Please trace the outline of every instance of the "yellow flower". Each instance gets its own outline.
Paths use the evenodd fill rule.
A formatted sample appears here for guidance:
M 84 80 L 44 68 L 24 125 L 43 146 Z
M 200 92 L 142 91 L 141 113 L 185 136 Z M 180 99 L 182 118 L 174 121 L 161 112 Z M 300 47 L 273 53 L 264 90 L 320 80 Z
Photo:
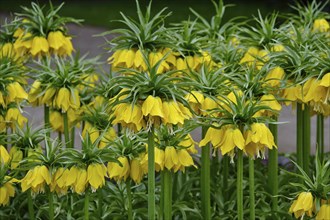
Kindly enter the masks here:
M 55 94 L 57 90 L 55 89 L 57 88 L 51 87 L 50 87 L 46 89 L 45 93 L 42 98 L 41 100 L 41 104 L 46 104 L 48 106 L 52 105 Z
M 103 148 L 108 145 L 109 142 L 114 140 L 117 136 L 115 129 L 112 127 L 111 127 L 107 129 L 103 135 L 102 133 L 102 137 L 100 143 L 98 147 L 102 149 Z
M 18 167 L 19 166 L 19 162 L 23 159 L 23 152 L 20 150 L 15 146 L 13 146 L 10 150 L 9 154 L 12 159 L 11 160 L 11 169 L 14 169 Z
M 112 67 L 123 67 L 130 68 L 133 66 L 135 55 L 135 51 L 132 49 L 126 49 L 122 50 L 119 50 L 115 51 L 113 55 L 108 59 L 109 63 L 112 64 Z
M 57 194 L 59 195 L 63 195 L 67 194 L 68 187 L 66 184 L 67 179 L 69 175 L 69 169 L 68 169 L 61 167 L 59 168 L 58 168 L 53 176 L 52 181 L 50 185 L 50 188 L 51 192 L 56 191 Z
M 198 114 L 201 114 L 201 106 L 204 101 L 204 96 L 201 92 L 195 91 L 191 91 L 191 92 L 187 94 L 185 98 L 189 103 L 190 107 Z
M 270 70 L 265 79 L 266 84 L 270 85 L 272 87 L 276 87 L 280 86 L 281 81 L 283 78 L 285 74 L 284 69 L 280 67 L 276 67 L 271 70 Z
M 30 33 L 26 33 L 26 34 L 21 36 L 15 41 L 14 46 L 14 47 L 16 51 L 20 56 L 24 55 L 27 51 L 29 51 L 32 46 L 32 34 Z
M 218 147 L 220 143 L 223 139 L 224 138 L 223 136 L 225 132 L 225 130 L 224 128 L 218 129 L 210 127 L 207 131 L 204 138 L 200 141 L 199 146 L 201 147 L 206 146 L 207 143 L 211 142 L 212 145 L 216 148 Z
M 9 94 L 7 97 L 7 103 L 14 102 L 19 102 L 23 100 L 23 99 L 27 100 L 28 99 L 28 95 L 22 87 L 18 82 L 12 82 L 14 83 L 10 83 L 6 88 Z
M 63 133 L 64 131 L 63 118 L 61 113 L 57 111 L 50 111 L 50 124 L 52 128 L 56 131 L 62 132 Z
M 88 133 L 91 143 L 94 143 L 97 139 L 99 136 L 99 131 L 93 126 L 88 122 L 86 122 L 84 128 L 83 132 L 82 133 L 82 137 L 85 138 Z
M 2 164 L 7 164 L 10 160 L 11 158 L 8 152 L 4 146 L 0 145 L 0 166 L 4 165 Z
M 206 116 L 210 114 L 210 113 L 206 111 L 208 111 L 218 108 L 219 106 L 215 100 L 209 97 L 205 97 L 204 102 L 202 102 L 201 107 L 201 114 L 204 116 Z
M 298 197 L 297 200 L 294 201 L 289 210 L 290 213 L 294 213 L 295 217 L 298 218 L 306 214 L 310 217 L 314 216 L 313 215 L 313 208 L 314 206 L 313 201 L 313 197 L 311 193 L 309 192 L 301 192 Z
M 140 183 L 143 178 L 144 174 L 145 174 L 143 168 L 141 164 L 141 162 L 140 158 L 135 158 L 131 160 L 130 165 L 130 176 L 133 181 L 138 184 L 139 183 Z
M 195 147 L 196 142 L 193 140 L 190 134 L 188 134 L 181 142 L 180 140 L 179 146 L 181 146 L 185 147 L 188 152 L 194 154 L 198 153 L 197 149 Z
M 28 189 L 31 188 L 33 192 L 37 193 L 44 192 L 45 188 L 44 190 L 45 185 L 50 185 L 51 181 L 51 175 L 48 169 L 45 165 L 40 165 L 42 166 L 37 166 L 28 171 L 28 172 L 25 177 L 21 180 L 21 184 L 22 192 L 24 192 Z
M 2 107 L 6 107 L 6 103 L 2 93 L 0 90 L 0 104 Z
M 260 152 L 262 153 L 262 157 L 264 158 L 265 148 L 266 147 L 270 149 L 273 149 L 273 147 L 277 147 L 275 144 L 273 135 L 269 129 L 265 124 L 261 123 L 255 123 L 251 125 L 251 130 L 247 130 L 245 133 L 245 140 L 246 138 L 245 145 L 246 145 L 244 150 L 249 156 L 254 158 L 255 154 L 258 157 L 260 157 Z
M 147 115 L 154 116 L 158 116 L 163 118 L 164 116 L 162 106 L 162 99 L 161 101 L 160 97 L 156 97 L 149 95 L 145 101 L 143 102 L 142 107 L 142 112 L 144 116 L 149 116 Z
M 53 49 L 55 54 L 57 54 L 57 52 L 60 48 L 64 46 L 65 42 L 65 37 L 61 31 L 56 31 L 54 32 L 50 32 L 47 37 L 48 42 L 50 50 L 51 49 Z
M 185 167 L 193 166 L 197 167 L 194 164 L 193 160 L 191 156 L 186 149 L 180 149 L 182 150 L 177 150 L 178 163 L 176 164 L 174 168 L 174 172 L 177 172 L 178 170 L 185 171 Z
M 14 108 L 10 108 L 7 112 L 5 119 L 7 122 L 11 122 L 11 127 L 15 129 L 14 122 L 17 122 L 20 127 L 24 127 L 22 126 L 27 122 L 27 118 L 23 116 L 19 110 L 20 109 Z
M 257 55 L 258 57 L 259 49 L 255 47 L 251 47 L 249 48 L 248 49 L 248 50 L 244 55 L 242 59 L 240 60 L 240 64 L 247 63 L 249 65 L 250 65 L 255 62 Z
M 224 137 L 222 141 L 220 142 L 219 147 L 221 149 L 222 155 L 224 155 L 232 151 L 236 147 L 237 147 L 241 150 L 243 150 L 245 146 L 245 141 L 243 136 L 241 132 L 238 128 L 227 128 L 224 133 L 223 137 Z
M 167 146 L 165 149 L 165 167 L 169 170 L 170 170 L 175 166 L 177 165 L 179 161 L 178 156 L 178 155 L 175 148 L 171 146 Z
M 303 99 L 306 103 L 311 101 L 316 102 L 326 102 L 327 96 L 327 88 L 323 86 L 322 86 L 319 84 L 323 81 L 320 81 L 315 78 L 311 78 L 310 81 L 310 86 L 308 90 Z
M 285 50 L 285 47 L 281 44 L 278 44 L 274 45 L 271 49 L 272 52 L 281 52 Z
M 142 53 L 140 49 L 138 49 L 135 54 L 134 63 L 134 67 L 137 69 L 142 71 L 146 71 L 147 70 L 147 66 L 144 60 L 143 54 Z
M 179 124 L 183 124 L 185 119 L 189 119 L 192 116 L 189 110 L 180 103 L 173 101 L 164 101 L 162 105 L 164 116 L 164 117 L 162 120 L 164 124 L 175 124 L 173 125 Z
M 328 204 L 325 204 L 321 205 L 320 209 L 317 214 L 316 219 L 317 220 L 329 220 L 330 218 L 330 205 Z
M 262 106 L 267 106 L 271 108 L 274 112 L 264 109 L 257 112 L 254 117 L 259 116 L 263 116 L 261 115 L 267 116 L 271 116 L 275 114 L 280 112 L 282 108 L 282 107 L 278 102 L 277 100 L 273 95 L 269 94 L 268 95 L 264 95 L 261 97 L 259 105 Z
M 79 108 L 80 106 L 80 98 L 78 89 L 73 89 L 70 96 L 70 107 L 75 110 Z
M 123 180 L 126 181 L 126 180 L 130 174 L 130 165 L 128 159 L 124 156 L 122 156 L 118 158 L 118 160 L 121 164 L 121 165 L 115 162 L 108 162 L 107 168 L 108 168 L 109 177 L 114 179 L 117 181 Z
M 30 90 L 28 94 L 28 99 L 29 103 L 33 105 L 33 106 L 37 106 L 41 104 L 41 101 L 42 99 L 40 95 L 41 91 L 41 82 L 37 80 L 35 80 L 32 85 Z
M 70 176 L 71 174 L 71 173 L 75 173 L 76 175 L 76 179 L 74 184 L 73 187 L 74 192 L 81 194 L 85 191 L 87 183 L 87 171 L 84 169 L 73 169 L 71 172 L 71 168 L 70 170 Z
M 49 45 L 47 39 L 43 37 L 38 37 L 38 36 L 33 38 L 31 47 L 30 52 L 32 56 L 40 55 L 44 55 L 48 54 L 49 50 Z
M 326 19 L 322 18 L 323 19 L 316 19 L 313 24 L 313 28 L 312 31 L 315 32 L 326 32 L 330 30 L 330 26 Z
M 158 62 L 163 58 L 163 54 L 159 51 L 155 52 L 150 52 L 149 55 L 149 60 L 151 67 L 155 66 L 157 62 Z M 164 61 L 166 60 L 162 60 L 157 70 L 157 73 L 163 73 L 165 71 L 169 70 L 169 66 L 167 62 Z
M 69 55 L 71 55 L 74 50 L 74 48 L 71 41 L 71 37 L 65 37 L 65 41 L 63 46 L 59 49 L 58 54 L 62 56 Z
M 9 204 L 10 197 L 14 197 L 15 193 L 15 189 L 12 183 L 17 181 L 16 179 L 12 179 L 6 182 L 1 186 L 0 187 L 0 206 L 4 206 Z M 10 179 L 10 177 L 9 176 L 5 176 L 5 179 Z
M 128 127 L 133 129 L 131 130 L 137 131 L 141 130 L 142 127 L 146 125 L 143 119 L 142 109 L 141 106 L 137 105 L 133 105 L 129 103 L 120 103 L 113 108 L 113 116 L 115 117 L 112 123 L 114 124 L 119 123 L 121 123 L 124 127 Z
M 165 165 L 165 151 L 162 150 L 156 147 L 155 148 L 154 150 L 155 154 L 155 169 L 158 173 L 161 170 L 163 170 Z M 147 153 L 146 156 L 147 157 L 148 157 Z
M 61 87 L 57 94 L 56 101 L 56 107 L 62 110 L 63 113 L 68 111 L 68 110 L 70 106 L 70 97 L 71 95 L 70 90 L 64 87 Z
M 328 73 L 326 73 L 322 78 L 320 84 L 320 86 L 329 87 L 330 87 L 330 72 Z
M 11 43 L 6 43 L 2 45 L 0 45 L 0 58 L 4 57 L 8 57 L 16 59 L 19 58 L 18 54 L 16 54 L 16 52 L 14 48 L 14 45 Z
M 105 177 L 107 177 L 107 171 L 106 167 L 102 164 L 93 163 L 89 165 L 87 169 L 87 180 L 91 186 L 93 192 L 105 185 Z

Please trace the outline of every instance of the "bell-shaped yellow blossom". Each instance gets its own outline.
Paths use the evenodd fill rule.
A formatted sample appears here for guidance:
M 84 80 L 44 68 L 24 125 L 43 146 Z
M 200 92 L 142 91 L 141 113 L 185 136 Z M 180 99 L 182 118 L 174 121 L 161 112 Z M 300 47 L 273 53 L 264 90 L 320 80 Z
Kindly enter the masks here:
M 74 48 L 71 41 L 71 37 L 65 37 L 64 44 L 63 46 L 59 48 L 58 53 L 61 56 L 71 55 L 74 50 Z
M 164 116 L 164 117 L 162 120 L 164 124 L 175 124 L 173 125 L 179 124 L 183 124 L 185 119 L 189 119 L 192 116 L 189 110 L 180 103 L 173 101 L 164 101 L 162 105 Z
M 80 106 L 80 98 L 78 89 L 73 89 L 70 96 L 70 107 L 75 110 L 79 108 Z
M 320 84 L 320 86 L 329 87 L 330 87 L 330 73 L 326 73 L 322 78 Z
M 198 114 L 201 114 L 201 106 L 204 101 L 204 96 L 201 92 L 197 91 L 191 91 L 191 92 L 187 94 L 185 98 L 189 103 L 190 107 Z
M 330 204 L 325 204 L 321 205 L 320 209 L 317 214 L 315 220 L 326 220 L 330 219 Z
M 274 45 L 271 49 L 272 52 L 281 52 L 285 50 L 285 47 L 281 44 L 278 44 Z
M 130 165 L 130 176 L 133 181 L 138 184 L 139 183 L 141 182 L 145 173 L 144 172 L 143 168 L 141 164 L 141 160 L 139 158 L 135 158 L 131 160 Z
M 152 67 L 156 65 L 156 63 L 157 63 L 162 59 L 163 59 L 163 55 L 161 51 L 156 51 L 158 52 L 150 52 L 149 55 L 149 62 L 151 66 Z M 165 60 L 162 60 L 157 70 L 157 73 L 163 73 L 165 71 L 169 70 L 169 66 L 167 62 L 165 62 Z
M 20 58 L 19 57 L 19 56 L 16 52 L 14 48 L 14 45 L 11 43 L 6 43 L 2 45 L 0 45 L 0 58 L 4 57 L 8 57 L 16 59 Z
M 199 146 L 202 147 L 207 145 L 210 141 L 215 148 L 219 147 L 220 144 L 224 137 L 223 136 L 225 132 L 225 130 L 224 128 L 218 129 L 210 127 L 207 131 L 204 138 L 200 141 Z
M 114 179 L 117 181 L 123 180 L 126 181 L 130 174 L 130 165 L 128 159 L 124 156 L 122 156 L 118 158 L 118 161 L 122 164 L 119 164 L 115 162 L 108 162 L 107 168 L 108 168 L 109 177 Z
M 15 121 L 21 128 L 27 122 L 27 118 L 23 116 L 19 110 L 20 109 L 15 108 L 11 108 L 9 109 L 8 110 L 5 119 L 7 122 L 11 122 L 11 127 L 14 128 L 15 128 L 14 123 Z
M 8 152 L 4 146 L 0 145 L 0 166 L 4 165 L 2 164 L 7 164 L 10 160 L 11 158 Z
M 53 101 L 55 95 L 57 90 L 55 89 L 57 88 L 51 87 L 50 87 L 46 89 L 45 93 L 42 98 L 41 100 L 41 104 L 46 104 L 48 106 L 52 105 Z
M 114 118 L 113 122 L 111 123 L 115 124 L 120 123 L 125 127 L 127 126 L 131 128 L 133 127 L 133 130 L 137 131 L 141 130 L 142 127 L 146 125 L 143 119 L 142 109 L 140 105 L 133 105 L 129 103 L 120 103 L 113 108 L 114 112 L 113 114 Z M 132 127 L 129 125 L 133 125 Z
M 56 131 L 62 132 L 63 134 L 64 130 L 63 119 L 62 114 L 58 111 L 50 111 L 50 124 L 52 128 Z
M 48 42 L 50 50 L 51 48 L 56 55 L 58 51 L 61 47 L 63 47 L 65 43 L 65 37 L 61 31 L 57 31 L 53 32 L 49 32 L 48 36 L 47 37 Z
M 93 163 L 89 165 L 87 169 L 87 180 L 91 186 L 92 191 L 95 191 L 105 185 L 105 177 L 107 177 L 107 171 L 106 167 L 102 164 Z
M 4 132 L 7 126 L 6 127 L 6 122 L 4 117 L 1 115 L 0 116 L 0 132 Z
M 280 67 L 276 67 L 272 69 L 271 69 L 267 75 L 265 79 L 265 83 L 271 86 L 272 87 L 276 87 L 280 86 L 281 81 L 284 77 L 285 73 L 284 69 Z
M 161 101 L 160 97 L 156 97 L 149 95 L 145 101 L 143 102 L 142 107 L 142 112 L 144 116 L 149 116 L 147 115 L 154 116 L 158 116 L 163 118 L 164 116 L 163 110 L 162 107 L 162 99 Z
M 201 107 L 201 114 L 204 116 L 210 115 L 209 114 L 208 110 L 209 111 L 210 111 L 219 107 L 219 106 L 215 100 L 209 97 L 205 97 L 204 100 L 204 102 L 202 102 Z
M 35 80 L 31 86 L 31 88 L 28 94 L 28 99 L 29 103 L 33 106 L 37 106 L 41 104 L 41 99 L 42 101 L 41 94 L 41 81 L 37 80 Z
M 273 149 L 273 147 L 277 147 L 275 144 L 273 135 L 269 129 L 265 124 L 261 123 L 255 123 L 251 125 L 251 129 L 246 131 L 245 134 L 245 140 L 246 138 L 245 145 L 246 145 L 244 150 L 249 156 L 253 158 L 257 155 L 257 157 L 260 157 L 260 151 L 264 159 L 265 149 L 266 147 L 270 149 Z
M 86 134 L 87 136 L 88 134 L 92 144 L 93 143 L 97 140 L 97 139 L 99 136 L 99 131 L 93 126 L 88 122 L 86 122 L 82 133 L 82 137 L 85 138 L 86 138 Z
M 70 187 L 72 187 L 73 188 L 76 182 L 79 175 L 78 175 L 80 171 L 80 169 L 75 166 L 73 166 L 68 170 L 68 174 L 67 177 L 65 181 L 65 186 Z
M 138 49 L 135 54 L 134 60 L 133 64 L 134 62 L 134 67 L 139 70 L 144 71 L 145 71 L 147 70 L 147 66 L 144 60 L 144 59 L 143 55 L 140 49 Z
M 49 50 L 49 45 L 47 39 L 44 37 L 38 37 L 38 36 L 33 38 L 31 47 L 30 52 L 32 56 L 40 55 L 44 55 L 48 54 Z
M 298 197 L 297 200 L 294 201 L 289 210 L 290 213 L 294 213 L 295 217 L 298 218 L 299 218 L 304 215 L 307 214 L 307 216 L 312 217 L 313 215 L 313 209 L 314 205 L 313 201 L 313 197 L 311 193 L 312 192 L 301 192 Z
M 64 87 L 62 87 L 58 92 L 56 98 L 56 107 L 62 110 L 62 112 L 67 112 L 70 106 L 70 99 L 71 95 L 70 90 Z
M 259 116 L 271 116 L 275 114 L 275 115 L 280 112 L 282 108 L 281 104 L 279 104 L 276 98 L 271 94 L 266 94 L 268 95 L 263 95 L 260 99 L 259 105 L 262 106 L 266 106 L 270 107 L 273 111 L 271 111 L 264 109 L 257 112 L 254 116 L 254 117 Z
M 21 180 L 21 184 L 22 192 L 24 192 L 28 189 L 31 188 L 33 192 L 38 193 L 43 192 L 45 191 L 44 187 L 46 186 L 44 185 L 50 185 L 51 181 L 51 175 L 48 169 L 45 165 L 40 165 L 42 166 L 37 166 L 28 171 L 28 172 L 25 177 Z
M 165 165 L 165 154 L 164 150 L 160 149 L 156 147 L 154 148 L 155 160 L 155 170 L 158 172 L 163 170 Z M 141 165 L 144 172 L 145 173 L 149 172 L 148 171 L 148 154 L 145 154 L 142 160 L 141 161 Z
M 179 163 L 179 160 L 178 155 L 176 149 L 172 146 L 167 146 L 165 149 L 165 167 L 169 170 L 170 170 Z
M 245 141 L 243 136 L 241 132 L 238 128 L 227 128 L 224 133 L 223 138 L 219 145 L 220 149 L 221 149 L 222 155 L 224 155 L 232 151 L 236 147 L 237 147 L 241 150 L 243 150 L 245 146 Z
M 68 187 L 66 184 L 67 179 L 69 175 L 69 169 L 63 168 L 64 167 L 59 167 L 53 176 L 51 184 L 50 183 L 50 188 L 51 192 L 55 191 L 58 195 L 63 195 L 67 194 Z
M 185 147 L 188 152 L 194 154 L 198 153 L 197 149 L 195 147 L 196 143 L 193 139 L 189 133 L 184 139 L 180 141 L 179 146 Z
M 87 171 L 84 169 L 76 169 L 78 170 L 74 170 L 74 172 L 77 172 L 77 177 L 75 182 L 73 186 L 74 193 L 75 192 L 79 194 L 81 194 L 86 191 L 85 190 L 87 185 Z M 73 173 L 70 168 L 70 174 Z
M 186 149 L 180 149 L 182 150 L 177 150 L 178 163 L 174 166 L 174 170 L 172 171 L 177 172 L 179 170 L 183 171 L 183 172 L 185 171 L 185 167 L 193 166 L 197 167 L 194 164 L 193 160 L 191 156 Z
M 2 185 L 0 187 L 0 206 L 5 206 L 9 204 L 10 198 L 10 197 L 14 197 L 15 193 L 15 189 L 13 185 L 13 183 L 17 181 L 16 179 L 12 179 L 6 182 Z M 5 179 L 9 179 L 12 177 L 6 176 L 5 175 Z
M 10 150 L 9 154 L 11 158 L 11 169 L 15 169 L 19 166 L 19 162 L 23 159 L 23 152 L 15 146 L 13 146 Z
M 22 35 L 15 41 L 14 46 L 14 47 L 17 53 L 21 56 L 25 54 L 31 49 L 32 45 L 32 35 L 31 33 L 27 33 Z
M 248 50 L 244 55 L 242 59 L 240 60 L 240 64 L 246 63 L 250 65 L 255 62 L 257 55 L 258 57 L 259 49 L 255 47 L 251 47 L 249 48 L 248 49 Z
M 311 84 L 306 94 L 303 99 L 306 103 L 311 101 L 316 102 L 323 102 L 325 101 L 328 94 L 327 93 L 327 88 L 323 86 L 320 85 L 320 81 L 315 78 L 311 78 L 310 80 L 310 84 Z
M 28 95 L 23 88 L 18 82 L 12 82 L 14 83 L 10 83 L 6 88 L 8 93 L 7 99 L 7 103 L 14 102 L 21 102 L 22 100 L 26 100 L 28 99 Z
M 17 38 L 21 37 L 24 33 L 24 30 L 21 28 L 17 28 L 14 33 L 13 36 L 13 37 Z
M 112 127 L 108 128 L 102 135 L 101 133 L 102 137 L 98 147 L 102 149 L 103 148 L 107 146 L 109 142 L 113 141 L 117 136 L 115 129 Z
M 323 18 L 319 19 L 316 19 L 313 24 L 313 32 L 328 32 L 330 30 L 330 26 L 327 20 Z

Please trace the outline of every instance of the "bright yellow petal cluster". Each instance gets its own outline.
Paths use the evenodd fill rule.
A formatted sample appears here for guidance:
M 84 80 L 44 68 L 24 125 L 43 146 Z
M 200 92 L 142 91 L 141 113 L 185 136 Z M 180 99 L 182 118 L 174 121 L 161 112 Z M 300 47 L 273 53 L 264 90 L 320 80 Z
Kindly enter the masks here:
M 330 31 L 330 26 L 327 20 L 323 18 L 319 19 L 316 19 L 313 24 L 313 28 L 312 31 L 315 32 L 326 32 Z
M 310 217 L 314 216 L 313 215 L 313 210 L 314 206 L 313 197 L 311 193 L 312 192 L 301 192 L 296 200 L 295 199 L 289 210 L 290 213 L 294 213 L 295 217 L 295 218 L 299 218 L 305 215 L 305 214 Z
M 18 108 L 9 108 L 7 111 L 5 118 L 6 121 L 10 123 L 8 124 L 12 127 L 11 128 L 15 129 L 15 123 L 16 123 L 21 127 L 25 126 L 24 125 L 28 120 L 27 118 L 23 116 Z
M 7 89 L 8 95 L 6 98 L 7 105 L 8 104 L 11 102 L 18 102 L 16 103 L 23 101 L 21 100 L 26 100 L 28 99 L 28 95 L 23 88 L 18 82 L 15 82 L 8 84 L 6 88 Z
M 108 162 L 107 168 L 108 168 L 109 177 L 115 179 L 113 180 L 119 181 L 123 180 L 126 181 L 126 180 L 130 175 L 130 164 L 128 158 L 124 156 L 122 156 L 118 158 L 119 164 L 115 162 Z
M 4 164 L 10 163 L 9 162 L 11 158 L 8 152 L 4 146 L 0 145 L 0 166 L 1 166 Z
M 330 219 L 330 204 L 323 204 L 322 206 L 321 204 L 320 210 L 319 210 L 315 219 L 316 220 L 326 220 Z
M 11 169 L 15 169 L 19 166 L 19 162 L 23 159 L 23 152 L 15 146 L 13 146 L 10 150 L 9 154 L 11 158 Z
M 244 150 L 245 146 L 245 140 L 240 130 L 231 126 L 224 126 L 219 129 L 214 128 L 210 127 L 207 132 L 204 138 L 200 141 L 199 146 L 202 147 L 206 145 L 207 143 L 211 142 L 211 143 L 215 149 L 219 148 L 221 151 L 222 155 L 224 155 L 228 153 L 232 156 L 233 156 L 233 151 L 237 146 L 240 150 Z
M 63 195 L 67 194 L 67 191 L 69 187 L 66 185 L 66 181 L 69 175 L 69 169 L 68 169 L 61 167 L 57 169 L 55 173 L 52 177 L 52 182 L 51 180 L 50 188 L 51 192 L 55 192 L 54 191 L 59 195 Z
M 113 112 L 112 117 L 113 115 L 114 119 L 112 123 L 115 124 L 119 123 L 123 125 L 123 127 L 127 127 L 134 131 L 138 131 L 142 129 L 143 126 L 144 128 L 146 124 L 143 118 L 142 109 L 140 105 L 137 104 L 133 105 L 129 103 L 120 103 L 113 108 Z
M 275 115 L 281 111 L 282 107 L 281 105 L 274 96 L 275 95 L 269 94 L 265 95 L 263 95 L 260 99 L 259 105 L 262 106 L 266 106 L 270 107 L 273 111 L 271 111 L 264 109 L 257 112 L 254 116 L 254 117 L 261 116 L 270 116 Z M 273 112 L 274 111 L 276 112 Z
M 21 180 L 21 184 L 22 192 L 24 192 L 29 189 L 31 188 L 31 190 L 35 193 L 45 192 L 45 185 L 50 185 L 51 181 L 51 174 L 47 167 L 44 165 L 40 165 L 42 166 L 37 166 L 28 171 L 28 172 L 25 177 Z
M 242 59 L 240 60 L 240 64 L 244 64 L 251 65 L 255 64 L 257 69 L 260 70 L 263 66 L 269 59 L 268 52 L 265 50 L 259 50 L 258 48 L 254 47 L 250 47 L 244 55 Z
M 63 114 L 59 111 L 55 110 L 51 110 L 50 113 L 50 124 L 53 129 L 62 133 L 64 132 L 64 127 Z M 69 128 L 70 128 L 75 125 L 78 127 L 81 125 L 78 123 L 80 111 L 76 111 L 71 108 L 69 108 L 67 112 L 68 118 L 68 124 Z
M 108 128 L 104 133 L 100 133 L 100 131 L 95 127 L 88 122 L 86 122 L 82 133 L 82 137 L 85 138 L 87 134 L 88 134 L 92 143 L 93 143 L 98 139 L 101 134 L 102 136 L 102 137 L 99 143 L 98 147 L 102 149 L 103 148 L 111 141 L 115 139 L 117 136 L 115 129 L 112 127 Z
M 92 191 L 96 191 L 99 188 L 103 187 L 105 184 L 105 177 L 108 177 L 107 172 L 107 170 L 104 164 L 93 163 L 89 165 L 87 169 L 87 181 L 91 186 Z
M 6 43 L 2 45 L 0 45 L 0 59 L 5 58 L 3 57 L 8 57 L 14 59 L 14 60 L 18 60 L 20 57 L 18 53 L 16 51 L 14 47 L 14 44 L 10 43 Z
M 80 194 L 84 193 L 87 185 L 87 171 L 84 169 L 76 168 L 78 167 L 74 166 L 70 168 L 68 174 L 65 184 L 66 186 L 71 187 L 72 191 L 76 193 Z
M 284 69 L 280 67 L 276 67 L 270 70 L 265 78 L 265 83 L 270 86 L 272 87 L 276 87 L 280 86 L 281 82 L 281 80 L 283 80 L 285 73 Z
M 9 204 L 10 198 L 15 196 L 15 189 L 13 185 L 13 182 L 16 182 L 16 179 L 12 179 L 6 182 L 1 186 L 0 187 L 0 206 L 5 206 Z M 5 179 L 10 179 L 10 177 L 9 176 L 5 176 Z
M 264 158 L 265 150 L 266 147 L 270 149 L 276 148 L 277 146 L 275 145 L 274 138 L 270 130 L 269 129 L 265 124 L 261 123 L 254 123 L 251 125 L 251 129 L 247 130 L 244 135 L 245 137 L 245 145 L 246 145 L 244 150 L 249 156 L 253 158 L 254 158 L 256 154 L 258 158 L 259 157 L 261 152 L 262 158 Z

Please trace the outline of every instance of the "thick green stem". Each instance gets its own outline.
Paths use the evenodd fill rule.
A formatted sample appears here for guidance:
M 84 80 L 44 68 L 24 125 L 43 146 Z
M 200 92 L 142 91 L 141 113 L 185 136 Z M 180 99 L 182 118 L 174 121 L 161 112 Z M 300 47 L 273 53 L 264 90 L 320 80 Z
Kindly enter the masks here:
M 154 220 L 155 218 L 155 166 L 154 147 L 154 130 L 152 127 L 148 133 L 148 220 Z
M 229 170 L 229 163 L 230 163 L 228 155 L 224 155 L 222 160 L 223 164 L 222 163 L 223 169 L 222 173 L 223 177 L 223 193 L 224 201 L 228 201 L 229 198 L 228 193 L 228 186 Z M 226 210 L 228 203 L 225 203 L 225 210 Z
M 89 220 L 89 193 L 87 188 L 85 192 L 84 205 L 84 220 Z
M 250 220 L 255 220 L 255 191 L 254 174 L 254 159 L 249 159 L 249 202 L 250 204 L 249 208 Z
M 208 143 L 207 145 L 202 147 L 201 164 L 201 197 L 202 211 L 203 219 L 208 220 L 212 219 L 211 218 L 211 214 L 210 201 L 211 203 L 210 194 L 210 146 Z M 206 133 L 207 129 L 206 127 L 202 127 L 202 138 L 204 138 Z
M 303 153 L 303 168 L 306 173 L 309 174 L 309 167 L 311 148 L 311 137 L 310 139 L 311 132 L 310 123 L 311 125 L 310 112 L 310 107 L 307 105 L 305 105 L 305 107 L 303 111 Z
M 50 125 L 50 111 L 48 106 L 46 105 L 44 105 L 44 127 L 45 129 L 49 129 Z M 50 137 L 50 133 L 48 130 L 46 134 L 48 138 Z
M 67 112 L 65 112 L 64 114 L 63 112 L 63 116 L 64 132 L 64 137 L 66 148 L 71 148 L 71 145 L 69 132 L 68 117 Z
M 317 117 L 317 150 L 318 156 L 320 160 L 321 164 L 323 162 L 324 146 L 324 116 L 322 114 L 318 114 Z
M 30 189 L 27 193 L 28 199 L 28 206 L 29 218 L 30 220 L 34 220 L 35 218 L 35 214 L 34 209 L 32 196 L 31 191 Z
M 276 148 L 272 148 L 274 149 L 269 150 L 269 155 L 268 174 L 268 186 L 270 190 L 270 192 L 272 196 L 272 209 L 273 213 L 277 212 L 278 210 L 278 196 L 277 198 L 278 192 L 278 151 Z M 278 138 L 278 126 L 275 124 L 270 124 L 269 127 L 274 137 L 274 141 L 277 146 Z
M 172 218 L 172 172 L 166 169 L 162 172 L 164 172 L 164 220 L 171 220 Z
M 164 200 L 165 182 L 164 171 L 163 171 L 160 173 L 161 177 L 161 190 L 160 194 L 161 192 L 160 197 L 160 211 L 159 213 L 160 219 L 163 219 L 164 213 Z
M 301 167 L 303 167 L 303 120 L 303 115 L 302 104 L 298 103 L 297 104 L 297 111 L 296 130 L 297 134 L 296 135 L 296 144 L 297 150 L 296 148 L 297 158 L 297 164 Z
M 242 150 L 238 150 L 237 153 L 237 210 L 238 220 L 243 220 L 243 152 Z
M 52 220 L 54 219 L 54 206 L 53 193 L 49 191 L 48 193 L 49 199 L 49 211 L 48 209 L 49 213 L 49 219 Z
M 74 148 L 75 134 L 75 127 L 72 127 L 71 130 L 71 137 L 70 142 L 71 148 Z
M 132 199 L 131 186 L 131 182 L 132 181 L 128 180 L 127 179 L 126 183 L 127 201 L 128 199 L 128 213 L 127 211 L 128 216 L 128 220 L 133 220 L 132 204 Z

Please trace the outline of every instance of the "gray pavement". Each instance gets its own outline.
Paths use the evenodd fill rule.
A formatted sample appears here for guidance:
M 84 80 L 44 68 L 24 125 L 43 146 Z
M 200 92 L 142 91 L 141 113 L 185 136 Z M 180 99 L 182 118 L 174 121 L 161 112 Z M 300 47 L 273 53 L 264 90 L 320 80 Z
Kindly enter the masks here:
M 73 44 L 76 50 L 83 54 L 88 53 L 88 57 L 93 57 L 101 55 L 100 57 L 100 61 L 103 61 L 102 69 L 108 72 L 109 67 L 106 63 L 106 60 L 109 55 L 105 53 L 105 51 L 101 46 L 105 44 L 105 40 L 101 37 L 92 37 L 105 31 L 107 29 L 95 27 L 85 26 L 69 25 L 70 34 L 74 36 L 73 40 Z M 286 123 L 279 125 L 279 132 L 278 130 L 279 139 L 278 148 L 280 152 L 294 152 L 296 148 L 296 119 L 295 112 L 291 111 L 291 107 L 284 107 L 279 118 L 279 122 L 286 122 Z M 25 113 L 24 114 L 28 116 L 33 125 L 41 125 L 43 122 L 43 108 L 37 108 L 27 107 L 24 109 Z M 328 153 L 330 150 L 330 116 L 325 121 L 325 126 L 324 130 L 325 134 L 325 149 Z M 311 139 L 313 152 L 315 152 L 316 144 L 316 117 L 314 116 L 311 121 L 312 121 L 311 127 L 312 133 Z M 198 141 L 200 140 L 200 130 L 195 130 L 193 134 L 195 140 Z M 79 140 L 78 130 L 76 140 Z M 0 13 L 0 21 L 1 19 L 1 15 Z

